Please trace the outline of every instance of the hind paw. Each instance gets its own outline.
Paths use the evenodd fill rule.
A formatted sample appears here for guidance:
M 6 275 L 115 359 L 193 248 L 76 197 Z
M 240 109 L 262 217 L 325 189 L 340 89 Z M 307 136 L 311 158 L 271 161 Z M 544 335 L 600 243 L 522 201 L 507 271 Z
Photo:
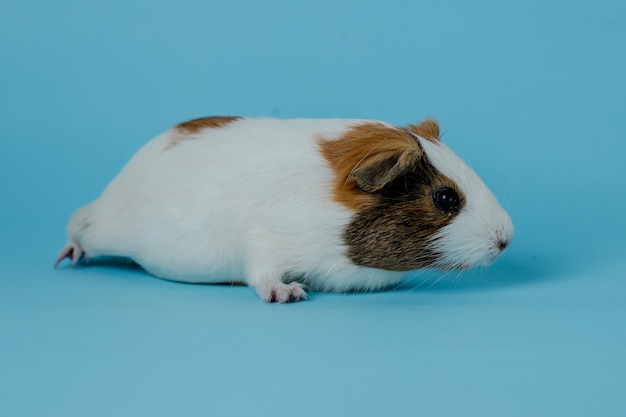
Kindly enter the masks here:
M 56 261 L 54 265 L 55 269 L 61 262 L 61 261 L 67 258 L 71 259 L 72 267 L 75 267 L 77 263 L 85 254 L 81 246 L 77 242 L 70 241 L 60 252 Z

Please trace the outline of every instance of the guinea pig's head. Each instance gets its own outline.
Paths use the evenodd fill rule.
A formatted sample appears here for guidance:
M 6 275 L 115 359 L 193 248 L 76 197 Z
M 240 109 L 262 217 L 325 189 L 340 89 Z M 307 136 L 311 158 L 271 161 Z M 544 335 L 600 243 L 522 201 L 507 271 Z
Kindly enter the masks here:
M 335 173 L 334 199 L 355 213 L 343 233 L 343 240 L 347 247 L 347 255 L 355 264 L 389 270 L 404 271 L 428 267 L 447 269 L 464 269 L 492 263 L 508 245 L 513 235 L 513 226 L 510 218 L 478 175 L 439 139 L 439 126 L 432 119 L 419 124 L 401 128 L 380 123 L 367 123 L 354 126 L 338 139 L 320 142 L 322 153 Z

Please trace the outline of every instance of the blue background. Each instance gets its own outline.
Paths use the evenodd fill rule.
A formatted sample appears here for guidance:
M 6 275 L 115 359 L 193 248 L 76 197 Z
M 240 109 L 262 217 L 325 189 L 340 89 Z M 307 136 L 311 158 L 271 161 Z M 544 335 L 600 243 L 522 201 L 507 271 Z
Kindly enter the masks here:
M 238 415 L 483 416 L 626 416 L 626 204 L 626 6 L 622 0 L 507 1 L 230 1 L 226 2 L 125 0 L 87 1 L 3 0 L 0 6 L 0 402 L 1 416 L 234 416 Z M 65 223 L 73 210 L 95 198 L 130 156 L 148 139 L 182 120 L 216 114 L 292 117 L 359 117 L 404 124 L 434 115 L 441 123 L 445 141 L 471 164 L 495 192 L 516 223 L 515 241 L 494 266 L 461 274 L 418 273 L 397 291 L 356 295 L 313 294 L 310 301 L 289 305 L 265 304 L 247 287 L 186 285 L 158 280 L 135 268 L 118 265 L 52 269 L 52 264 L 65 239 Z

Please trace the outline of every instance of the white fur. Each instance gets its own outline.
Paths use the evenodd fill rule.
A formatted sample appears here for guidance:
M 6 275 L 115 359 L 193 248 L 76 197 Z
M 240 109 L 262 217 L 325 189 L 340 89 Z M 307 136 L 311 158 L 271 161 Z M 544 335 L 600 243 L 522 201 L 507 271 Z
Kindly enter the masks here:
M 304 277 L 308 288 L 327 291 L 372 290 L 398 283 L 405 274 L 353 265 L 344 255 L 346 249 L 340 236 L 352 213 L 331 199 L 332 173 L 320 154 L 316 141 L 317 137 L 334 138 L 358 121 L 342 120 L 281 120 L 245 117 L 222 128 L 208 128 L 171 146 L 171 139 L 180 133 L 173 129 L 151 140 L 135 155 L 95 202 L 77 211 L 67 228 L 71 244 L 79 244 L 89 257 L 106 255 L 130 257 L 152 274 L 166 279 L 198 283 L 242 281 L 254 287 L 265 300 L 272 291 L 284 291 L 283 278 L 286 274 Z
M 331 291 L 374 290 L 399 283 L 406 273 L 357 266 L 345 257 L 346 250 L 341 235 L 354 213 L 332 199 L 333 174 L 318 150 L 317 138 L 337 138 L 354 124 L 368 121 L 330 119 L 326 120 L 242 118 L 220 128 L 207 128 L 187 138 L 174 128 L 148 142 L 128 163 L 97 200 L 77 211 L 68 224 L 69 242 L 63 253 L 74 252 L 74 259 L 82 247 L 87 256 L 121 256 L 131 258 L 152 274 L 166 279 L 198 283 L 241 281 L 253 286 L 263 299 L 282 301 L 306 296 L 301 285 L 288 279 L 298 277 L 309 289 Z M 493 238 L 510 238 L 512 231 L 509 218 L 477 175 L 445 146 L 419 139 L 433 165 L 459 185 L 467 197 L 467 207 L 452 223 L 441 231 L 437 244 L 446 254 L 442 263 L 473 265 L 492 261 Z
M 437 265 L 444 268 L 460 267 L 465 268 L 491 264 L 502 251 L 497 247 L 500 241 L 508 243 L 512 238 L 514 229 L 510 217 L 502 208 L 493 194 L 473 170 L 456 154 L 441 142 L 435 142 L 419 138 L 420 143 L 424 149 L 430 163 L 444 175 L 455 182 L 466 197 L 466 205 L 452 222 L 437 233 L 433 240 L 433 246 L 443 254 Z

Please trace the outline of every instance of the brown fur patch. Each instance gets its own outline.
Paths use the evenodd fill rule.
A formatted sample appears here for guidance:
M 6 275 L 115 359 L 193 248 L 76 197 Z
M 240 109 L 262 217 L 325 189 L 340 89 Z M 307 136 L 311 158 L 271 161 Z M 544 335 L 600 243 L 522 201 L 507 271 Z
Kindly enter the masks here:
M 333 192 L 335 200 L 353 210 L 358 210 L 373 203 L 372 193 L 379 190 L 405 171 L 411 168 L 422 155 L 423 151 L 416 140 L 405 130 L 386 126 L 381 123 L 373 122 L 356 125 L 339 138 L 335 140 L 319 139 L 320 152 L 329 164 L 335 175 L 335 180 Z
M 459 196 L 461 210 L 465 204 L 465 197 L 454 182 L 433 167 L 413 134 L 432 141 L 439 141 L 439 126 L 431 119 L 417 125 L 411 125 L 406 129 L 391 127 L 375 122 L 354 126 L 337 140 L 319 140 L 320 152 L 328 162 L 335 175 L 333 194 L 336 201 L 355 211 L 355 215 L 344 231 L 342 236 L 347 248 L 346 254 L 351 261 L 358 265 L 396 271 L 407 271 L 434 265 L 440 255 L 429 243 L 435 234 L 454 219 L 458 211 L 444 211 L 437 207 L 434 197 L 435 191 L 447 188 L 454 189 Z
M 206 128 L 214 128 L 223 127 L 240 118 L 235 116 L 215 116 L 209 117 L 199 118 L 184 122 L 176 126 L 176 130 L 177 129 L 185 133 L 190 134 L 196 133 Z
M 432 119 L 428 119 L 417 125 L 412 125 L 411 123 L 408 127 L 413 133 L 425 139 L 432 141 L 440 141 L 440 129 L 438 123 Z
M 355 264 L 389 270 L 405 271 L 432 266 L 440 255 L 428 246 L 429 239 L 443 227 L 451 222 L 457 213 L 444 212 L 437 208 L 433 199 L 433 192 L 442 188 L 452 188 L 458 193 L 461 200 L 461 207 L 465 206 L 465 199 L 455 183 L 440 173 L 423 158 L 412 171 L 398 178 L 375 196 L 374 204 L 367 206 L 358 213 L 344 231 L 343 238 L 348 247 L 347 255 Z
M 170 137 L 169 142 L 165 149 L 166 150 L 186 139 L 193 138 L 193 135 L 204 129 L 211 128 L 221 128 L 241 118 L 240 117 L 230 116 L 216 116 L 212 117 L 209 117 L 194 119 L 180 124 L 175 127 Z

